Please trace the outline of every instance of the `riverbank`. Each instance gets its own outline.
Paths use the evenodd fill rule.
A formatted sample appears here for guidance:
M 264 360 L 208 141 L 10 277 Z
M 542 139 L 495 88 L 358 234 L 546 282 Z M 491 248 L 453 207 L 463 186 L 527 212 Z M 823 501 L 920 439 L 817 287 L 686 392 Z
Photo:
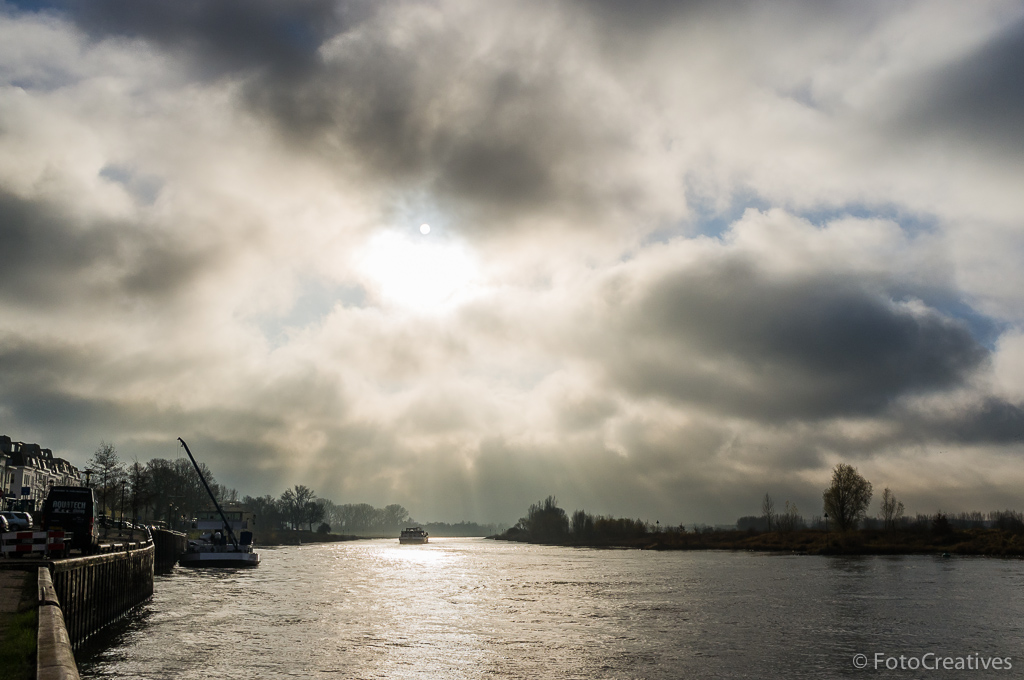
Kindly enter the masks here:
M 680 532 L 676 531 L 654 532 L 631 536 L 594 538 L 578 538 L 568 534 L 562 540 L 548 541 L 533 540 L 527 535 L 511 531 L 491 538 L 508 541 L 578 547 L 642 549 L 647 550 L 724 550 L 780 552 L 816 555 L 889 555 L 940 554 L 1012 557 L 1024 557 L 1024 535 L 996 529 L 958 530 L 942 536 L 926 533 L 870 531 L 864 530 L 843 534 L 813 530 L 762 533 L 735 531 Z

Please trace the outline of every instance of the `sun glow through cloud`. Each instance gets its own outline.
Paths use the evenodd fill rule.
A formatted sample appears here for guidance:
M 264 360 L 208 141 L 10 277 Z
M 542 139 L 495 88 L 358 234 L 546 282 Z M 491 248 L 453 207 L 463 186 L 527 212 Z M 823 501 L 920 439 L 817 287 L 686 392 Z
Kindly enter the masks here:
M 82 468 L 100 441 L 114 442 L 125 458 L 165 458 L 165 443 L 194 439 L 220 483 L 257 497 L 303 483 L 334 503 L 400 504 L 419 520 L 515 522 L 532 502 L 554 494 L 566 508 L 666 522 L 728 523 L 757 510 L 766 491 L 814 516 L 835 463 L 852 462 L 880 491 L 889 485 L 912 513 L 1020 508 L 1024 411 L 1024 144 L 1019 66 L 1024 52 L 1024 2 L 774 3 L 471 3 L 443 0 L 379 3 L 313 2 L 151 3 L 127 13 L 121 1 L 0 3 L 0 393 L 1 435 L 38 443 Z
M 450 241 L 418 238 L 414 240 L 396 231 L 383 231 L 372 237 L 357 259 L 357 268 L 369 280 L 371 289 L 375 290 L 383 303 L 422 312 L 436 312 L 458 304 L 469 298 L 478 284 L 478 268 L 475 257 L 461 244 Z

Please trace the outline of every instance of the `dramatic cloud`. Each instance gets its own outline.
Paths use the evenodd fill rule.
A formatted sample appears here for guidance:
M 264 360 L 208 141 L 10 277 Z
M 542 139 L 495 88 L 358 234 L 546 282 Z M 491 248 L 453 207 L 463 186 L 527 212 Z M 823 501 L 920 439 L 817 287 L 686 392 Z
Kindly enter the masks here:
M 304 482 L 335 502 L 402 503 L 419 519 L 513 521 L 536 499 L 553 494 L 569 507 L 676 522 L 728 522 L 755 511 L 765 490 L 816 515 L 831 466 L 845 460 L 922 512 L 1018 505 L 1024 398 L 1024 220 L 1020 69 L 1024 47 L 1024 5 L 1003 2 L 893 3 L 539 2 L 148 1 L 0 3 L 0 421 L 4 435 L 39 443 L 80 464 L 106 439 L 129 458 L 175 457 L 175 437 L 184 436 L 223 482 L 255 496 Z

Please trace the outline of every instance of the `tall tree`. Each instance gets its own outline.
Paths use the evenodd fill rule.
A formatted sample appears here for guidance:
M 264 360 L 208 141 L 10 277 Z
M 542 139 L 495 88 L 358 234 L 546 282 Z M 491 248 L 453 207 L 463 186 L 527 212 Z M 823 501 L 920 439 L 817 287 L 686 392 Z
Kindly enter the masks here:
M 294 492 L 290 489 L 286 489 L 279 498 L 278 505 L 285 520 L 292 530 L 297 529 L 298 508 Z
M 323 505 L 315 501 L 308 501 L 305 506 L 304 519 L 309 525 L 309 531 L 313 532 L 313 524 L 321 522 L 325 516 L 325 510 Z
M 541 542 L 556 542 L 563 539 L 569 531 L 569 519 L 565 511 L 557 505 L 557 499 L 553 496 L 549 496 L 544 501 L 533 504 L 529 507 L 527 516 L 519 520 L 518 526 L 535 540 Z
M 788 532 L 796 530 L 802 523 L 802 519 L 799 514 L 796 504 L 786 500 L 783 512 L 777 515 L 776 522 L 779 531 Z
M 768 532 L 772 531 L 775 523 L 776 513 L 775 514 L 774 502 L 769 493 L 766 493 L 763 498 L 762 503 L 762 513 L 766 522 Z
M 872 496 L 872 485 L 851 466 L 840 462 L 834 469 L 831 485 L 823 494 L 824 510 L 833 520 L 838 530 L 845 531 L 855 528 L 866 513 Z
M 398 504 L 391 504 L 383 508 L 381 515 L 381 525 L 380 530 L 384 532 L 399 531 L 410 523 L 410 519 L 409 512 L 402 506 Z
M 147 468 L 141 465 L 136 458 L 127 471 L 128 491 L 129 495 L 128 499 L 132 517 L 132 521 L 136 521 L 140 516 L 140 511 L 149 505 L 151 493 L 150 488 L 150 481 L 147 474 Z
M 154 518 L 166 520 L 177 528 L 180 521 L 190 522 L 199 511 L 212 509 L 212 504 L 207 493 L 190 461 L 184 458 L 174 460 L 158 459 L 151 459 L 145 467 L 145 475 L 148 481 L 148 497 L 146 502 L 152 509 Z M 200 468 L 215 494 L 224 493 L 224 488 L 217 484 L 210 470 L 204 463 L 200 463 Z
M 270 495 L 266 495 L 258 497 L 245 496 L 242 501 L 254 515 L 254 522 L 256 526 L 265 529 L 280 529 L 283 521 L 283 515 L 280 509 L 279 503 Z
M 904 514 L 904 504 L 898 500 L 890 489 L 886 487 L 883 492 L 881 499 L 880 517 L 883 521 L 885 530 L 890 531 L 894 530 L 897 524 Z
M 101 441 L 100 445 L 93 455 L 87 462 L 92 471 L 90 486 L 99 493 L 101 507 L 104 513 L 108 513 L 109 507 L 109 500 L 114 498 L 116 490 L 125 476 L 125 469 L 113 444 Z
M 366 533 L 374 530 L 374 525 L 378 510 L 369 504 L 362 503 L 358 504 L 347 504 L 340 506 L 336 509 L 336 519 L 332 524 L 336 530 L 344 529 L 347 533 Z
M 295 485 L 294 487 L 283 492 L 279 501 L 280 510 L 292 528 L 296 530 L 300 528 L 302 524 L 306 523 L 309 515 L 316 512 L 313 508 L 316 498 L 315 492 L 304 485 Z
M 180 496 L 180 505 L 186 518 L 194 518 L 199 511 L 210 510 L 214 507 L 202 482 L 191 462 L 185 458 L 178 458 L 172 464 L 175 477 L 175 484 Z M 212 473 L 205 463 L 199 463 L 199 467 L 205 480 L 212 490 L 217 488 L 217 483 Z
M 314 491 L 304 485 L 295 485 L 293 489 L 295 497 L 295 512 L 296 510 L 294 525 L 296 529 L 300 528 L 300 525 L 306 523 L 308 517 L 311 511 L 311 507 L 314 503 L 316 496 Z
M 570 524 L 572 534 L 578 538 L 588 538 L 593 534 L 595 523 L 594 517 L 583 510 L 576 510 L 572 515 Z

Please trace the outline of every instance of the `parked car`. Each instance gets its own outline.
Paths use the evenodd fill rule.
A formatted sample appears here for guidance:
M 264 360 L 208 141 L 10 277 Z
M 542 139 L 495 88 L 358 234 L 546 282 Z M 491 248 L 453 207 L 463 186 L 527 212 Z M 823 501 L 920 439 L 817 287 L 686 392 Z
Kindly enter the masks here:
M 10 527 L 6 517 L 0 515 L 0 533 L 5 533 L 10 531 Z
M 69 547 L 78 549 L 85 553 L 90 553 L 94 551 L 99 541 L 99 537 L 95 513 L 95 502 L 93 490 L 87 487 L 55 486 L 50 488 L 49 494 L 43 504 L 42 525 L 45 529 L 61 529 L 72 534 Z
M 4 511 L 0 513 L 8 522 L 11 531 L 17 531 L 30 530 L 33 525 L 33 518 L 29 513 L 17 511 Z

